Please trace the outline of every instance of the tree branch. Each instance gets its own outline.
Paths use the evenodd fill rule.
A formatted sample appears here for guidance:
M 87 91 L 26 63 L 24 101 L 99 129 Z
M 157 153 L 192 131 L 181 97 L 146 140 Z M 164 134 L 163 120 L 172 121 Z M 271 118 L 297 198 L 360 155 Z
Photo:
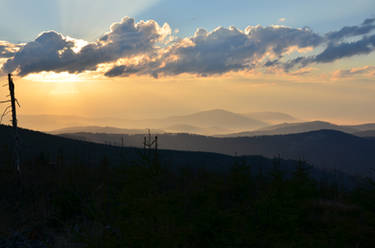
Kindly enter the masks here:
M 0 119 L 0 125 L 2 122 L 4 117 L 9 113 L 10 113 L 10 111 L 11 105 L 10 105 L 6 107 Z

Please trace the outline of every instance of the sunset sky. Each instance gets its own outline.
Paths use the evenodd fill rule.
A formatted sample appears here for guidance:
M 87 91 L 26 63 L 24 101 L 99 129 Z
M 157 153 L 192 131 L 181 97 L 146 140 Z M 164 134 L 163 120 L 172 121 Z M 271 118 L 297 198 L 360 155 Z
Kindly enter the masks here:
M 16 86 L 16 94 L 22 106 L 20 114 L 48 114 L 99 117 L 150 118 L 184 114 L 211 109 L 223 109 L 240 113 L 260 111 L 276 111 L 288 113 L 305 120 L 324 120 L 339 123 L 375 122 L 375 0 L 289 1 L 239 1 L 211 0 L 200 1 L 144 0 L 133 1 L 123 0 L 0 0 L 2 12 L 0 16 L 0 80 L 5 85 L 7 73 L 13 73 Z M 7 88 L 0 88 L 0 100 L 6 99 Z

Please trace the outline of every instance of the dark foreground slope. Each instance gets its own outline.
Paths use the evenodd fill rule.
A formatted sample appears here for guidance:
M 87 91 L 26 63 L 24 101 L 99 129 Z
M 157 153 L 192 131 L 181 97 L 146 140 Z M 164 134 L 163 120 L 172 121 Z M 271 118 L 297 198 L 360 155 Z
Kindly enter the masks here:
M 375 243 L 375 182 L 370 180 L 365 187 L 343 190 L 337 182 L 346 176 L 339 173 L 325 179 L 315 180 L 310 174 L 325 175 L 322 171 L 311 169 L 301 162 L 268 159 L 258 156 L 234 157 L 212 153 L 168 151 L 160 151 L 161 161 L 140 159 L 142 150 L 134 148 L 123 148 L 83 142 L 21 129 L 23 165 L 21 178 L 15 173 L 9 155 L 12 137 L 10 127 L 0 127 L 1 154 L 0 181 L 0 247 L 28 247 L 32 248 L 65 247 L 79 248 L 84 247 L 109 248 L 126 247 L 184 247 L 188 248 L 215 247 L 336 247 L 345 248 L 354 247 L 373 248 Z
M 279 155 L 283 158 L 297 160 L 302 158 L 313 164 L 315 167 L 328 170 L 340 170 L 355 175 L 367 175 L 375 166 L 375 140 L 362 138 L 349 134 L 338 131 L 330 130 L 320 130 L 304 133 L 285 135 L 251 137 L 221 138 L 203 136 L 186 134 L 165 134 L 159 135 L 159 146 L 164 149 L 199 151 L 220 153 L 230 155 L 259 155 L 271 158 Z M 68 137 L 102 143 L 107 143 L 118 144 L 122 137 L 125 139 L 126 144 L 130 146 L 142 147 L 143 135 L 125 135 L 104 134 L 78 133 L 63 135 Z
M 308 176 L 308 169 L 303 166 L 294 169 L 290 178 L 276 168 L 266 173 L 252 173 L 249 166 L 240 162 L 227 173 L 219 173 L 212 171 L 181 169 L 174 171 L 161 167 L 156 163 L 112 167 L 105 163 L 100 166 L 77 165 L 52 167 L 47 165 L 44 160 L 39 160 L 29 167 L 23 167 L 21 180 L 17 180 L 17 176 L 12 167 L 0 167 L 0 248 L 26 247 L 30 248 L 67 247 L 73 248 L 164 247 L 183 247 L 190 248 L 213 247 L 276 247 L 280 248 L 301 247 L 332 247 L 349 248 L 354 247 L 373 248 L 375 244 L 375 208 L 374 204 L 375 186 L 349 191 L 341 191 L 334 182 L 317 181 Z

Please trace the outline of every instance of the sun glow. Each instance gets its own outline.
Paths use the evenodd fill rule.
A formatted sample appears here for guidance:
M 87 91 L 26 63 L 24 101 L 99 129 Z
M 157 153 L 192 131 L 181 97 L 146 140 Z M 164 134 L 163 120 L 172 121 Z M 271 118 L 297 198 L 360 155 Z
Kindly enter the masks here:
M 73 74 L 66 72 L 57 73 L 51 72 L 42 72 L 40 73 L 35 73 L 27 75 L 24 79 L 37 83 L 48 84 L 47 89 L 48 87 L 48 94 L 56 96 L 58 95 L 62 96 L 63 95 L 75 95 L 79 93 L 78 89 L 77 84 L 86 81 L 83 76 L 84 75 L 78 74 Z
M 76 39 L 68 36 L 66 37 L 68 41 L 72 41 L 74 43 L 74 47 L 71 49 L 76 53 L 80 52 L 80 50 L 84 47 L 90 43 L 86 41 L 81 39 Z
M 27 80 L 39 82 L 61 83 L 74 82 L 78 82 L 84 80 L 81 76 L 77 74 L 73 74 L 66 72 L 57 73 L 53 72 L 42 72 L 40 73 L 35 73 L 27 75 L 25 78 Z

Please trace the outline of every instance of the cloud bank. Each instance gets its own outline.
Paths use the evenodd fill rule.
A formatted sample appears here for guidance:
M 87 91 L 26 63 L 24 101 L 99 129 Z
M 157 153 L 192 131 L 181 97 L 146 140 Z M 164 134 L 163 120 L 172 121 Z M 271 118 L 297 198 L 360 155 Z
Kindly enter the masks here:
M 371 53 L 375 50 L 375 35 L 371 33 L 375 30 L 375 18 L 371 19 L 366 19 L 360 26 L 355 26 L 345 27 L 338 31 L 330 32 L 324 36 L 324 42 L 326 45 L 325 49 L 320 53 L 314 56 L 306 57 L 299 57 L 284 64 L 284 69 L 287 71 L 295 67 L 304 67 L 312 63 L 328 63 L 333 62 L 339 59 L 350 57 L 357 55 L 363 55 Z
M 155 77 L 179 75 L 185 73 L 203 76 L 218 75 L 230 72 L 245 71 L 254 69 L 291 71 L 303 68 L 313 63 L 329 63 L 339 59 L 358 55 L 369 54 L 375 50 L 375 19 L 367 19 L 359 25 L 346 27 L 323 35 L 314 32 L 308 28 L 296 28 L 276 25 L 270 26 L 249 26 L 243 30 L 232 27 L 219 27 L 212 31 L 198 29 L 193 36 L 179 39 L 175 38 L 168 24 L 160 25 L 154 20 L 136 22 L 133 18 L 125 17 L 120 22 L 112 24 L 109 31 L 100 37 L 94 42 L 82 42 L 78 40 L 53 31 L 43 32 L 34 41 L 18 45 L 0 41 L 0 58 L 7 59 L 2 68 L 3 72 L 14 72 L 21 76 L 44 71 L 79 73 L 87 71 L 101 71 L 105 76 L 112 77 L 138 75 L 150 75 Z M 307 56 L 306 52 L 314 55 Z
M 141 22 L 135 23 L 134 19 L 130 18 L 124 18 L 121 22 L 111 25 L 110 31 L 102 36 L 95 42 L 89 43 L 81 48 L 78 52 L 73 52 L 77 44 L 75 40 L 53 31 L 45 32 L 41 34 L 33 41 L 28 43 L 24 46 L 10 59 L 3 65 L 3 70 L 7 72 L 12 72 L 16 70 L 21 77 L 31 73 L 46 71 L 78 73 L 88 70 L 95 71 L 99 64 L 116 61 L 121 58 L 127 58 L 141 54 L 151 54 L 155 52 L 155 45 L 163 41 L 170 35 L 171 31 L 167 24 L 161 27 L 154 21 Z

